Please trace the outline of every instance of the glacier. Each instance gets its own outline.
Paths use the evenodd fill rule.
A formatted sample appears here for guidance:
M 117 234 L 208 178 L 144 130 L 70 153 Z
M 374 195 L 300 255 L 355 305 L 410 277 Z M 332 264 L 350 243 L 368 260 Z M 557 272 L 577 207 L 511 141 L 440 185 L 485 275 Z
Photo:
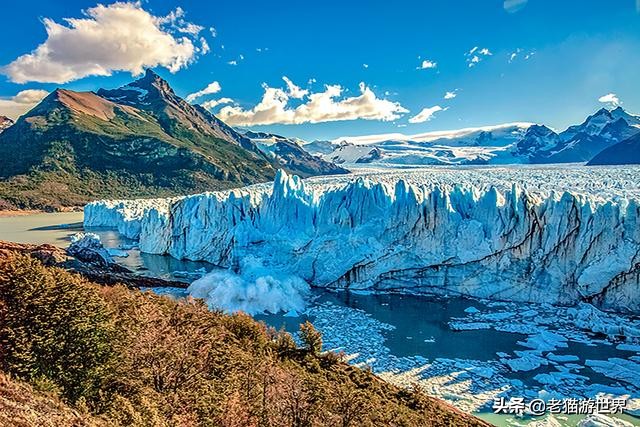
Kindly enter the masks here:
M 172 199 L 94 202 L 85 207 L 85 227 L 115 227 L 126 237 L 138 239 L 141 252 L 167 254 L 180 259 L 203 260 L 238 272 L 244 258 L 253 257 L 270 270 L 301 278 L 312 286 L 339 289 L 403 292 L 449 296 L 454 295 L 510 301 L 520 301 L 570 305 L 585 301 L 602 310 L 640 313 L 640 207 L 639 168 L 512 168 L 426 169 L 403 171 L 361 171 L 359 176 L 326 177 L 304 180 L 280 171 L 272 185 L 258 185 L 222 192 L 213 192 Z

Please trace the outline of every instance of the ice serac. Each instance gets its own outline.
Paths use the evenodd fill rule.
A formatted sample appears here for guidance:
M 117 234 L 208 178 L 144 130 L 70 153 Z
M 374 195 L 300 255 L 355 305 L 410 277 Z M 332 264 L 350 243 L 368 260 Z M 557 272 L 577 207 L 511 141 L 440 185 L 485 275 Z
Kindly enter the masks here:
M 315 286 L 446 295 L 461 295 L 504 300 L 570 304 L 588 302 L 601 309 L 640 313 L 640 209 L 636 196 L 604 198 L 577 193 L 530 192 L 514 184 L 510 189 L 470 185 L 452 185 L 433 180 L 418 184 L 400 180 L 376 182 L 363 178 L 336 185 L 314 186 L 294 176 L 279 171 L 271 190 L 264 187 L 190 196 L 173 201 L 164 208 L 138 209 L 136 215 L 111 214 L 103 201 L 85 209 L 87 223 L 94 223 L 93 214 L 122 226 L 119 218 L 128 223 L 124 229 L 140 230 L 140 249 L 192 260 L 203 260 L 235 269 L 246 256 L 256 257 L 272 269 L 296 275 Z M 128 211 L 126 207 L 118 206 L 111 209 Z M 129 223 L 134 215 L 137 227 Z

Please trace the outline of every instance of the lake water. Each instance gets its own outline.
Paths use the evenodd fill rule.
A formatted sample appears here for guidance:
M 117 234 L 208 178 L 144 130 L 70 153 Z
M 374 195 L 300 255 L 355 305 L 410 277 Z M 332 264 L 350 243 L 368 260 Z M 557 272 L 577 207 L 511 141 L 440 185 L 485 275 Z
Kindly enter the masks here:
M 295 332 L 301 322 L 310 319 L 324 334 L 325 348 L 344 351 L 353 363 L 370 366 L 384 377 L 401 385 L 407 385 L 417 380 L 429 393 L 448 400 L 466 410 L 474 410 L 478 415 L 495 424 L 507 426 L 527 424 L 528 420 L 507 415 L 494 415 L 487 405 L 503 386 L 531 398 L 554 387 L 541 384 L 536 376 L 571 368 L 571 364 L 548 364 L 529 371 L 512 372 L 499 360 L 503 357 L 515 357 L 514 352 L 526 350 L 521 343 L 528 337 L 524 334 L 488 329 L 453 331 L 449 321 L 466 317 L 470 308 L 481 311 L 499 310 L 490 303 L 457 298 L 445 299 L 406 295 L 377 295 L 342 292 L 328 292 L 315 289 L 307 312 L 298 317 L 276 314 L 254 316 L 269 325 Z M 82 230 L 82 212 L 0 217 L 0 239 L 28 243 L 48 243 L 64 247 L 68 245 L 70 235 Z M 557 355 L 576 355 L 578 379 L 573 378 L 561 387 L 575 387 L 576 393 L 584 393 L 593 385 L 630 389 L 631 397 L 638 397 L 637 390 L 623 381 L 610 378 L 583 365 L 587 359 L 604 360 L 611 358 L 640 358 L 638 353 L 618 350 L 615 345 L 599 342 L 576 342 L 570 339 L 565 346 L 552 351 Z M 137 249 L 131 249 L 127 258 L 117 258 L 118 262 L 143 274 L 189 282 L 198 273 L 213 270 L 213 265 L 200 262 L 179 261 L 167 256 L 143 254 Z M 107 248 L 129 247 L 136 243 L 121 238 L 115 230 L 90 230 L 98 234 Z M 563 425 L 575 425 L 581 417 L 556 418 Z M 178 298 L 185 296 L 185 291 L 180 289 L 159 290 Z M 624 415 L 626 421 L 639 426 L 639 419 Z

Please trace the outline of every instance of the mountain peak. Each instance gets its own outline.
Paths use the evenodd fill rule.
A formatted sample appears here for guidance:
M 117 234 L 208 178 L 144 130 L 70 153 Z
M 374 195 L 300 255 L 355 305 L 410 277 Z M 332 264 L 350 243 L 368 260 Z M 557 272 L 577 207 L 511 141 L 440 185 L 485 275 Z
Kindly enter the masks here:
M 161 77 L 151 69 L 147 69 L 143 77 L 123 87 L 123 88 L 137 87 L 148 91 L 152 91 L 156 90 L 164 94 L 174 94 L 173 90 L 167 81 Z
M 533 124 L 526 130 L 525 135 L 547 135 L 555 133 L 554 131 L 545 125 L 537 124 Z

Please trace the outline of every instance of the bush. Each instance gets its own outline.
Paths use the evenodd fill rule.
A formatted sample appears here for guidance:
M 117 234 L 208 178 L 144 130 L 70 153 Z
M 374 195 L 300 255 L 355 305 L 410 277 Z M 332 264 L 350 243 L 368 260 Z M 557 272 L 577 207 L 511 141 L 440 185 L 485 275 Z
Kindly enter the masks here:
M 60 387 L 62 395 L 71 402 L 82 397 L 96 402 L 113 372 L 115 331 L 108 305 L 83 279 L 55 268 L 47 269 L 34 259 L 27 256 L 17 256 L 9 259 L 0 259 L 0 362 L 3 370 L 13 373 L 30 381 L 54 383 Z

